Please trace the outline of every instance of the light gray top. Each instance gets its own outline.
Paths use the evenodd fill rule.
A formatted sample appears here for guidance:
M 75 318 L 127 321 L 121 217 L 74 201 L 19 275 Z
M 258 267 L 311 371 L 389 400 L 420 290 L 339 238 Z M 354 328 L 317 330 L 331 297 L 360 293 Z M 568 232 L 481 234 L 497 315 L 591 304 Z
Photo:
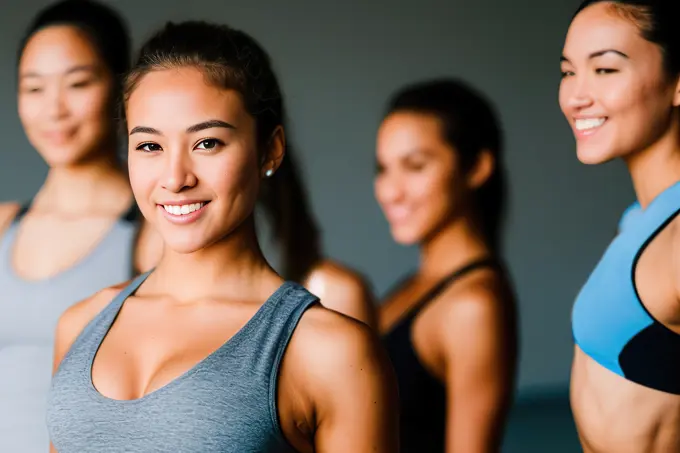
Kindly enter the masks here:
M 50 445 L 45 421 L 46 397 L 50 384 L 53 359 L 53 340 L 57 321 L 66 308 L 104 288 L 131 279 L 133 271 L 133 251 L 137 229 L 134 210 L 113 224 L 108 233 L 92 251 L 71 268 L 50 278 L 37 281 L 26 281 L 16 274 L 11 264 L 12 251 L 24 209 L 7 229 L 0 241 L 0 359 L 0 452 L 16 453 L 46 453 Z
M 47 422 L 52 441 L 59 453 L 169 452 L 178 453 L 281 453 L 294 451 L 283 436 L 278 419 L 276 396 L 279 367 L 285 350 L 301 316 L 318 299 L 296 283 L 286 282 L 266 300 L 253 317 L 235 334 L 219 348 L 186 372 L 158 390 L 135 400 L 115 400 L 103 396 L 92 384 L 91 371 L 95 355 L 127 298 L 139 287 L 150 273 L 146 273 L 137 278 L 88 324 L 63 359 L 54 378 L 48 400 Z

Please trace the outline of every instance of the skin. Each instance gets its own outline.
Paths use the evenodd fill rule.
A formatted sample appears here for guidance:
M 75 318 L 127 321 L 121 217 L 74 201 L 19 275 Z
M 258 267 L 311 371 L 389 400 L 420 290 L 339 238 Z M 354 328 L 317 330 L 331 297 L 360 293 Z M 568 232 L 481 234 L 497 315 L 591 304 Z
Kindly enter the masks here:
M 29 141 L 49 166 L 47 178 L 34 199 L 30 210 L 22 221 L 12 252 L 12 263 L 15 273 L 24 280 L 39 281 L 48 279 L 72 267 L 91 252 L 107 233 L 112 223 L 128 210 L 133 200 L 126 173 L 115 160 L 114 123 L 112 105 L 112 76 L 85 34 L 70 26 L 51 26 L 34 34 L 26 45 L 19 64 L 18 110 L 22 125 Z M 0 233 L 7 228 L 19 209 L 18 202 L 0 203 Z M 144 252 L 136 255 L 137 268 L 143 268 L 151 264 Z M 146 232 L 145 238 L 153 234 Z
M 473 221 L 469 204 L 471 191 L 487 180 L 493 170 L 493 160 L 489 152 L 483 152 L 474 168 L 463 174 L 455 150 L 442 139 L 441 126 L 437 117 L 420 113 L 398 112 L 387 116 L 379 130 L 377 140 L 378 174 L 375 181 L 375 195 L 389 222 L 392 235 L 397 242 L 407 245 L 418 243 L 422 259 L 417 273 L 385 302 L 380 313 L 380 331 L 389 332 L 422 296 L 444 277 L 472 261 L 492 254 Z M 450 453 L 499 452 L 503 426 L 514 383 L 516 345 L 512 295 L 505 277 L 485 267 L 471 272 L 447 288 L 418 314 L 412 328 L 412 340 L 416 354 L 425 368 L 447 388 L 446 451 Z
M 377 319 L 373 295 L 369 286 L 363 277 L 354 271 L 340 264 L 330 260 L 324 260 L 319 265 L 315 266 L 303 285 L 311 292 L 319 297 L 323 306 L 362 322 L 373 329 L 377 328 Z
M 598 164 L 620 157 L 627 164 L 642 210 L 657 196 L 680 179 L 680 120 L 677 107 L 680 103 L 680 88 L 677 75 L 668 74 L 664 69 L 662 53 L 659 47 L 643 38 L 634 24 L 613 11 L 609 3 L 598 3 L 587 8 L 576 16 L 569 29 L 564 46 L 559 101 L 564 114 L 576 134 L 578 158 L 585 163 Z M 571 403 L 583 449 L 587 453 L 667 452 L 680 451 L 680 397 L 638 385 L 608 371 L 586 355 L 576 345 L 572 369 Z M 676 333 L 680 333 L 679 276 L 680 237 L 678 231 L 678 219 L 673 219 L 644 250 L 636 268 L 634 278 L 641 301 L 654 318 Z M 587 136 L 575 129 L 575 117 L 607 117 L 605 123 Z M 603 50 L 614 50 L 594 57 Z
M 210 354 L 237 332 L 283 282 L 262 256 L 255 234 L 253 213 L 261 180 L 268 169 L 276 169 L 284 156 L 285 138 L 281 127 L 274 131 L 262 165 L 255 141 L 255 120 L 246 111 L 238 93 L 207 84 L 202 72 L 191 67 L 152 72 L 144 76 L 128 100 L 127 113 L 130 136 L 129 163 L 131 184 L 141 210 L 163 239 L 164 249 L 160 263 L 133 297 L 129 298 L 94 359 L 92 379 L 100 394 L 117 399 L 137 399 L 169 383 Z M 283 435 L 298 451 L 330 453 L 352 451 L 398 452 L 396 388 L 392 372 L 378 339 L 365 325 L 316 304 L 303 315 L 285 353 L 279 377 L 278 410 Z M 62 318 L 56 335 L 55 370 L 79 332 L 120 290 L 111 287 L 71 308 Z M 180 226 L 169 221 L 159 203 L 188 199 L 210 201 L 199 220 Z M 155 129 L 155 133 L 140 131 L 138 127 Z M 186 129 L 203 123 L 192 132 Z

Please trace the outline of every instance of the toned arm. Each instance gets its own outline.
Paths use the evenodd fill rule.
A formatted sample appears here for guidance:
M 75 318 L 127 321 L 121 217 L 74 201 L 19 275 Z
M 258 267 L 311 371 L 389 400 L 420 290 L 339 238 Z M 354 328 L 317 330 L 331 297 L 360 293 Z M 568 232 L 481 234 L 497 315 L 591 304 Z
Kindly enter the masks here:
M 456 301 L 449 306 L 441 320 L 440 338 L 442 342 L 441 349 L 445 364 L 447 394 L 446 453 L 490 453 L 499 452 L 506 415 L 513 393 L 516 353 L 514 329 L 509 319 L 513 319 L 502 306 L 502 302 L 492 290 L 477 286 L 458 296 Z
M 398 453 L 398 408 L 396 382 L 391 366 L 376 335 L 365 325 L 327 310 L 318 310 L 306 323 L 297 339 L 297 349 L 294 360 L 305 367 L 304 387 L 313 408 L 313 416 L 308 418 L 314 420 L 314 450 L 318 453 L 371 452 L 382 453 Z

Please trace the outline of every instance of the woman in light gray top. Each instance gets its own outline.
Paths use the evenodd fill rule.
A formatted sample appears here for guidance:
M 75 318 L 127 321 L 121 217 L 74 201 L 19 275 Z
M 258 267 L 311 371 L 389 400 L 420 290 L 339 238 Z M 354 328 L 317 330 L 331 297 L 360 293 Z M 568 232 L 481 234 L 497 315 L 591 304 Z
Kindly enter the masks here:
M 105 289 L 67 310 L 60 320 L 55 343 L 55 373 L 49 399 L 47 419 L 54 450 L 60 453 L 107 452 L 316 452 L 335 453 L 358 452 L 398 453 L 396 391 L 393 372 L 376 336 L 362 323 L 319 305 L 316 297 L 297 284 L 283 281 L 264 259 L 256 235 L 253 214 L 262 179 L 275 173 L 285 156 L 284 108 L 279 86 L 265 51 L 248 34 L 229 28 L 199 21 L 168 25 L 146 43 L 126 83 L 125 104 L 129 144 L 128 162 L 131 183 L 139 208 L 165 243 L 159 266 L 126 285 Z
M 19 116 L 29 141 L 49 166 L 46 180 L 31 203 L 0 203 L 0 399 L 0 452 L 43 453 L 50 447 L 45 421 L 45 402 L 52 371 L 54 333 L 58 319 L 66 308 L 97 290 L 131 278 L 135 272 L 135 264 L 144 269 L 146 254 L 134 251 L 139 229 L 139 217 L 124 167 L 117 155 L 115 108 L 120 91 L 120 75 L 129 67 L 129 41 L 124 23 L 114 11 L 97 3 L 81 0 L 69 0 L 53 4 L 38 13 L 21 43 L 18 58 L 18 98 Z

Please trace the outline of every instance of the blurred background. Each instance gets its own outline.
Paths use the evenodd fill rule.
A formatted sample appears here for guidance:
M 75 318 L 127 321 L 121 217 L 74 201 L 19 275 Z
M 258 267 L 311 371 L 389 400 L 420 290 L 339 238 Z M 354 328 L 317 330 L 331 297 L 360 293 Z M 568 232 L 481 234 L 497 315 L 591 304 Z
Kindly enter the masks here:
M 235 2 L 219 0 L 108 0 L 127 18 L 136 45 L 167 20 L 204 19 L 224 22 L 253 34 L 272 55 L 286 95 L 292 129 L 312 206 L 322 229 L 326 254 L 359 270 L 369 279 L 379 297 L 401 276 L 417 266 L 416 250 L 398 246 L 391 240 L 386 222 L 373 197 L 375 135 L 387 97 L 402 85 L 420 79 L 446 75 L 461 77 L 486 93 L 499 110 L 506 135 L 506 158 L 510 181 L 510 206 L 505 239 L 505 254 L 519 294 L 522 347 L 517 397 L 503 452 L 580 452 L 568 403 L 568 382 L 572 351 L 570 313 L 573 299 L 613 235 L 620 213 L 635 198 L 625 170 L 619 161 L 592 169 L 577 162 L 572 135 L 558 108 L 559 59 L 564 35 L 578 0 L 477 0 L 473 2 L 458 0 L 345 0 L 341 2 L 306 0 L 254 0 Z M 0 98 L 0 120 L 3 129 L 0 168 L 0 200 L 28 200 L 38 188 L 48 169 L 24 137 L 16 111 L 16 53 L 19 40 L 32 15 L 49 1 L 23 0 L 20 7 L 3 8 L 0 22 Z M 276 260 L 264 237 L 263 248 Z

